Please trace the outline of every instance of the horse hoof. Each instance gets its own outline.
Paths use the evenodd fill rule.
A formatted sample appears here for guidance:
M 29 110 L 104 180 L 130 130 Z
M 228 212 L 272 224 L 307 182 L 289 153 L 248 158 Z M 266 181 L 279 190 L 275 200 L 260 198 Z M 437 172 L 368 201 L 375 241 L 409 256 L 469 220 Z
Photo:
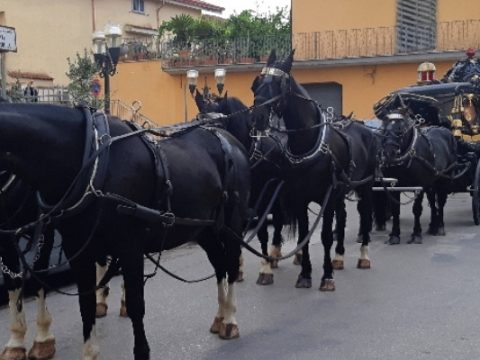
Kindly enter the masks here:
M 0 360 L 27 360 L 26 353 L 26 349 L 22 347 L 6 347 L 0 356 Z
M 334 279 L 322 279 L 319 289 L 321 291 L 335 291 L 335 284 Z
M 121 317 L 127 318 L 128 317 L 127 310 L 126 306 L 125 301 L 121 301 L 121 303 L 119 315 Z
M 243 282 L 244 280 L 244 275 L 243 271 L 239 271 L 238 274 L 236 281 L 237 282 Z
M 257 285 L 262 285 L 262 286 L 266 285 L 270 285 L 274 283 L 273 278 L 273 273 L 267 274 L 269 273 L 260 273 L 258 278 L 256 282 Z
M 370 269 L 371 267 L 371 263 L 369 259 L 358 259 L 357 266 L 358 269 Z
M 334 270 L 343 270 L 344 268 L 344 262 L 343 260 L 335 259 L 333 260 L 332 261 L 332 266 Z
M 50 339 L 43 342 L 34 341 L 34 343 L 28 354 L 28 360 L 47 360 L 53 358 L 56 351 L 55 348 L 55 339 Z
M 411 244 L 421 244 L 423 243 L 423 239 L 421 234 L 412 234 L 410 240 L 406 243 Z
M 240 337 L 238 325 L 236 324 L 224 324 L 222 323 L 220 328 L 219 337 L 222 339 L 228 340 L 236 338 Z
M 400 244 L 400 237 L 395 235 L 391 235 L 387 241 L 385 241 L 385 244 L 393 245 L 397 245 Z
M 300 274 L 295 285 L 296 288 L 311 288 L 312 286 L 312 282 L 311 278 L 307 278 L 302 276 Z
M 445 236 L 446 234 L 445 230 L 443 226 L 440 226 L 437 231 L 437 234 L 435 235 L 440 236 Z
M 300 253 L 296 253 L 293 260 L 293 264 L 296 265 L 301 265 L 302 261 L 302 254 Z
M 104 303 L 97 303 L 96 306 L 96 318 L 102 318 L 106 316 L 107 315 L 108 305 Z
M 433 235 L 433 236 L 437 235 L 438 231 L 438 228 L 430 225 L 427 231 L 427 232 L 429 235 Z
M 210 332 L 214 334 L 216 334 L 220 333 L 221 325 L 222 327 L 223 317 L 216 317 L 215 316 L 214 321 L 210 328 Z
M 386 225 L 384 224 L 376 224 L 375 230 L 379 232 L 381 231 L 385 231 L 386 229 Z

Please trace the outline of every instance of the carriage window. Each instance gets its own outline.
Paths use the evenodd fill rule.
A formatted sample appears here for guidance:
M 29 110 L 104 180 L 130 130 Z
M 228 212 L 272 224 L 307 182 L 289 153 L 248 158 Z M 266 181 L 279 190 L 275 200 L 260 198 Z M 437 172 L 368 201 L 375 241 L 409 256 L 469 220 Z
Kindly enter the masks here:
M 404 53 L 413 51 L 428 50 L 434 49 L 436 45 L 436 28 L 437 0 L 397 0 L 397 53 Z
M 144 0 L 132 0 L 132 11 L 135 12 L 144 13 Z

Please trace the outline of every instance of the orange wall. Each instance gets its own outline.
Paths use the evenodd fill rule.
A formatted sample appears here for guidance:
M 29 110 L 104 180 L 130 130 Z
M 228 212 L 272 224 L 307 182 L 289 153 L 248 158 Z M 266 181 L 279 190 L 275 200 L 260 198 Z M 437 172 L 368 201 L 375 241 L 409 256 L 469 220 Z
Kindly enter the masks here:
M 292 19 L 293 17 L 292 31 L 294 34 L 304 32 L 314 32 L 330 30 L 387 27 L 395 26 L 395 18 L 396 0 L 292 0 Z
M 134 100 L 140 100 L 144 107 L 139 111 L 160 125 L 177 123 L 185 121 L 185 85 L 186 75 L 170 75 L 162 71 L 160 61 L 146 61 L 142 62 L 120 63 L 118 67 L 118 73 L 111 80 L 112 86 L 111 98 L 120 100 L 130 105 Z M 227 73 L 225 88 L 229 95 L 238 97 L 248 106 L 252 104 L 253 100 L 250 87 L 257 73 Z M 187 119 L 193 119 L 198 112 L 196 105 L 187 89 L 186 95 L 187 109 Z M 207 82 L 212 91 L 217 92 L 213 75 L 208 73 Z M 204 74 L 200 74 L 198 84 L 200 90 L 204 85 Z
M 441 22 L 457 20 L 474 19 L 478 19 L 480 16 L 480 1 L 476 0 L 437 0 L 437 21 Z
M 368 119 L 374 117 L 372 109 L 373 104 L 392 91 L 402 87 L 411 85 L 416 82 L 418 64 L 393 64 L 389 65 L 344 67 L 321 69 L 295 69 L 291 72 L 299 83 L 313 83 L 336 82 L 342 85 L 343 93 L 343 113 L 348 114 L 353 111 L 356 117 L 360 119 Z M 118 66 L 118 74 L 112 78 L 112 99 L 120 99 L 128 104 L 139 99 L 143 105 L 141 112 L 161 126 L 185 121 L 185 75 L 170 75 L 161 71 L 160 62 L 156 61 L 123 63 Z M 253 72 L 231 72 L 227 74 L 225 87 L 229 95 L 238 97 L 248 106 L 252 105 L 253 99 L 250 88 L 254 78 L 259 73 Z M 194 101 L 187 90 L 187 119 L 193 119 L 198 112 Z M 439 79 L 452 64 L 451 62 L 436 62 L 437 76 Z M 209 74 L 207 81 L 212 91 L 216 92 L 214 77 Z M 204 88 L 204 74 L 200 74 L 198 88 Z

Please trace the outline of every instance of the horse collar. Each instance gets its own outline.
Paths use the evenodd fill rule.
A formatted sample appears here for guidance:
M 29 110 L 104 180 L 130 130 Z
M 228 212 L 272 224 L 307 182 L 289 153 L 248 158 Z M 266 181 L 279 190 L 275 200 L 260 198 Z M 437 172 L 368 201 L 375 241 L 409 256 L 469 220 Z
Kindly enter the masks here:
M 97 195 L 104 184 L 108 167 L 110 136 L 108 121 L 107 116 L 102 112 L 97 112 L 92 115 L 89 109 L 82 107 L 85 120 L 85 144 L 82 165 L 78 175 L 75 178 L 73 183 L 69 188 L 68 193 L 63 196 L 59 203 L 53 205 L 47 204 L 38 191 L 37 194 L 37 199 L 39 207 L 44 213 L 53 211 L 53 216 L 70 216 L 76 214 L 84 209 L 90 202 L 92 194 Z

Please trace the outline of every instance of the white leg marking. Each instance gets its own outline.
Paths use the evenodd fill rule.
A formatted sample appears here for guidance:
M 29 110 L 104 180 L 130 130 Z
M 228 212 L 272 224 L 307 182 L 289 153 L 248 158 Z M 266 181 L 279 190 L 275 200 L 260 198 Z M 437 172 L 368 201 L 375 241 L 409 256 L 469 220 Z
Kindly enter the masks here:
M 44 342 L 48 340 L 53 340 L 54 338 L 53 334 L 50 332 L 50 328 L 52 321 L 51 315 L 48 310 L 45 299 L 45 293 L 43 289 L 40 289 L 37 295 L 37 334 L 35 338 L 35 342 Z
M 261 262 L 261 266 L 260 273 L 263 274 L 273 274 L 272 268 L 271 267 L 271 263 L 263 259 Z
M 235 319 L 236 309 L 236 299 L 234 289 L 234 283 L 230 283 L 232 284 L 228 284 L 227 296 L 226 300 L 224 318 L 224 323 L 227 324 L 237 324 L 236 317 Z
M 107 302 L 107 298 L 104 287 L 100 289 L 96 290 L 96 303 L 99 304 L 106 304 Z M 107 266 L 101 266 L 97 264 L 96 265 L 96 276 L 97 284 L 99 283 L 104 276 L 107 270 Z
M 225 314 L 225 308 L 227 299 L 227 296 L 226 279 L 224 279 L 219 283 L 217 284 L 218 290 L 218 309 L 216 317 L 219 318 L 224 318 Z
M 124 304 L 126 300 L 125 293 L 125 287 L 124 282 L 122 282 L 121 289 L 121 300 Z
M 334 259 L 335 260 L 337 260 L 343 262 L 344 260 L 344 255 L 341 255 L 336 253 Z
M 270 250 L 270 256 L 275 257 L 280 257 L 281 255 L 281 251 L 282 247 L 280 246 L 275 245 L 271 245 Z
M 90 338 L 84 344 L 82 356 L 82 360 L 96 360 L 99 354 L 99 347 L 96 335 L 96 330 L 94 325 L 90 334 Z
M 360 248 L 360 259 L 370 260 L 368 254 L 368 245 L 362 245 Z
M 19 300 L 20 292 L 20 288 L 13 291 L 9 291 L 9 305 L 11 321 L 10 329 L 11 333 L 10 338 L 5 347 L 16 348 L 25 348 L 24 340 L 27 329 L 24 310 L 23 303 L 22 299 L 20 299 L 22 308 L 20 312 L 18 311 L 17 306 L 17 301 Z

